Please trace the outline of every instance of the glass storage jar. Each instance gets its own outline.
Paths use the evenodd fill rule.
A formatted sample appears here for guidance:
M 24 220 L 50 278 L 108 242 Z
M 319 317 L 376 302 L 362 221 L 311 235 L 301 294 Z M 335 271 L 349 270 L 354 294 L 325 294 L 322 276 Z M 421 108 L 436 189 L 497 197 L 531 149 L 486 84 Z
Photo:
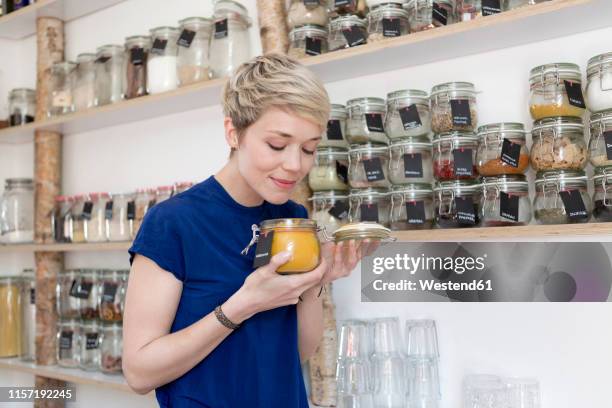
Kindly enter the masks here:
M 555 63 L 538 66 L 532 69 L 530 73 L 530 110 L 532 118 L 535 120 L 551 117 L 565 116 L 568 117 L 581 117 L 585 109 L 585 105 L 581 87 L 582 82 L 580 69 L 578 65 L 570 63 Z
M 596 221 L 601 222 L 612 222 L 612 167 L 606 167 L 602 168 L 597 168 L 593 177 L 594 187 L 594 191 L 592 200 L 593 204 L 593 216 Z
M 602 54 L 592 58 L 588 61 L 587 72 L 587 84 L 586 95 L 590 112 L 599 112 L 612 109 L 612 52 Z
M 592 210 L 592 204 L 589 196 L 587 192 L 587 178 L 583 171 L 558 170 L 554 171 L 538 173 L 535 180 L 536 194 L 533 205 L 535 213 L 535 219 L 540 224 L 560 224 L 587 223 L 590 218 Z
M 173 196 L 180 193 L 184 192 L 193 187 L 194 183 L 192 182 L 178 182 L 173 185 Z
M 80 318 L 84 320 L 90 320 L 98 318 L 98 271 L 91 269 L 83 269 L 78 272 L 77 280 L 71 289 L 71 296 L 76 297 L 78 300 Z
M 110 195 L 107 193 L 92 193 L 88 195 L 88 200 L 84 203 L 82 216 L 84 221 L 83 226 L 85 241 L 88 242 L 102 242 L 107 241 L 106 226 L 106 208 L 107 204 L 110 200 Z
M 84 195 L 75 195 L 74 198 L 74 203 L 71 209 L 72 222 L 71 241 L 74 243 L 81 243 L 85 242 L 84 225 L 84 216 L 85 210 L 90 211 L 90 206 L 88 197 Z
M 11 91 L 9 95 L 9 126 L 18 126 L 33 122 L 35 120 L 36 110 L 36 94 L 35 90 L 23 88 L 18 88 Z
M 529 186 L 524 175 L 502 175 L 495 177 L 486 177 L 482 179 L 483 194 L 482 199 L 483 201 L 481 205 L 483 226 L 490 227 L 524 225 L 528 225 L 532 217 L 532 212 L 531 201 L 529 197 Z
M 177 43 L 180 33 L 178 28 L 164 26 L 155 28 L 150 30 L 152 41 L 152 46 L 148 56 L 147 69 L 147 92 L 150 94 L 157 94 L 173 90 L 177 88 L 179 83 L 177 67 L 178 56 L 178 47 Z
M 287 22 L 290 30 L 307 25 L 326 26 L 328 22 L 328 13 L 326 0 L 290 0 L 290 4 L 287 13 Z
M 432 129 L 435 133 L 439 134 L 454 131 L 464 131 L 473 132 L 477 127 L 478 118 L 477 111 L 476 91 L 473 84 L 466 82 L 451 82 L 437 85 L 432 88 L 430 99 L 431 103 Z
M 122 193 L 111 194 L 111 199 L 105 203 L 105 213 L 106 233 L 109 241 L 115 242 L 124 241 L 129 241 L 132 236 L 132 222 L 135 215 L 135 211 L 129 212 L 129 203 L 133 201 L 134 197 L 132 194 Z
M 127 288 L 127 280 L 129 271 L 125 270 L 112 270 L 103 270 L 98 280 L 98 285 L 99 303 L 98 307 L 100 319 L 104 321 L 119 322 L 123 320 L 123 314 L 125 295 Z
M 147 64 L 152 41 L 150 36 L 130 36 L 125 39 L 126 61 L 126 86 L 125 95 L 126 99 L 131 99 L 142 96 L 147 95 Z
M 499 0 L 496 2 L 488 2 L 483 5 L 481 0 L 456 0 L 456 19 L 458 22 L 463 21 L 470 21 L 479 18 L 479 17 L 492 15 L 500 13 L 505 10 L 504 4 L 508 0 Z
M 433 192 L 430 184 L 411 184 L 402 186 L 393 186 L 390 195 L 391 200 L 390 217 L 390 226 L 392 230 L 409 230 L 432 229 L 434 217 L 433 202 Z
M 50 73 L 50 80 L 47 104 L 47 116 L 51 118 L 73 112 L 74 108 L 73 101 L 74 71 L 77 65 L 73 62 L 68 61 L 66 62 L 59 62 L 52 65 Z
M 433 180 L 432 144 L 427 138 L 407 138 L 401 139 L 393 140 L 389 148 L 390 155 L 389 168 L 389 178 L 391 183 L 395 185 L 411 184 L 416 183 L 425 183 L 430 184 Z
M 605 112 L 594 113 L 590 117 L 588 153 L 592 166 L 597 167 L 612 166 L 612 111 Z M 610 149 L 606 148 L 611 145 Z
M 212 22 L 209 18 L 195 17 L 191 17 L 180 21 L 179 22 L 181 33 L 178 42 L 178 58 L 177 65 L 178 69 L 179 85 L 183 86 L 203 81 L 210 80 L 210 74 L 209 48 L 212 31 Z
M 82 322 L 79 329 L 80 333 L 80 345 L 79 343 L 80 349 L 79 368 L 86 371 L 94 371 L 98 369 L 100 364 L 100 329 L 96 320 Z
M 557 118 L 546 118 L 535 122 L 532 131 L 532 145 L 530 157 L 532 167 L 537 171 L 560 170 L 582 170 L 586 166 L 588 158 L 588 152 L 584 138 L 584 127 L 581 119 L 569 117 L 559 117 Z
M 382 145 L 365 144 L 367 145 L 353 145 L 349 152 L 349 165 L 348 178 L 351 188 L 362 188 L 375 187 L 388 188 L 390 185 L 388 174 L 389 168 L 389 151 L 387 146 Z
M 122 351 L 123 347 L 122 328 L 121 323 L 113 323 L 106 322 L 102 323 L 100 345 L 101 356 L 100 363 L 100 369 L 103 373 L 110 374 L 118 374 L 122 372 Z
M 76 368 L 79 366 L 80 354 L 80 348 L 79 323 L 74 319 L 69 319 L 67 320 L 62 320 L 58 322 L 57 337 L 57 362 L 59 366 L 69 368 Z
M 409 34 L 409 17 L 408 12 L 401 8 L 401 5 L 393 4 L 384 4 L 370 11 L 368 15 L 368 42 L 371 43 L 381 41 L 387 38 L 398 37 L 404 35 Z
M 429 106 L 429 99 L 426 92 L 418 90 L 399 90 L 387 94 L 386 109 L 386 118 L 384 128 L 390 140 L 400 138 L 422 136 L 429 136 L 431 129 L 431 118 Z
M 317 222 L 317 226 L 324 227 L 328 234 L 332 234 L 340 227 L 348 223 L 349 209 L 349 203 L 348 196 L 346 191 L 321 191 L 319 192 L 314 192 L 310 200 L 313 204 L 313 210 L 311 218 Z
M 307 219 L 297 218 L 290 218 L 286 219 L 273 219 L 263 221 L 260 226 L 259 239 L 273 231 L 273 235 L 270 252 L 271 257 L 281 252 L 286 251 L 291 253 L 291 259 L 276 270 L 278 274 L 291 274 L 302 273 L 311 271 L 317 267 L 320 261 L 320 246 L 317 234 L 317 226 L 315 221 Z
M 148 188 L 137 189 L 134 202 L 135 210 L 135 216 L 133 226 L 133 238 L 135 237 L 141 225 L 145 215 L 151 207 L 155 205 L 156 195 L 156 189 Z
M 319 144 L 319 147 L 334 147 L 347 149 L 349 145 L 347 141 L 347 132 L 346 128 L 347 118 L 347 111 L 344 105 L 338 104 L 332 104 L 331 107 L 330 117 L 327 126 L 327 130 L 322 134 L 322 138 Z
M 96 54 L 90 53 L 82 53 L 77 56 L 73 94 L 74 110 L 77 111 L 83 111 L 95 107 L 96 103 Z
M 314 191 L 337 190 L 348 190 L 348 180 L 349 160 L 347 151 L 343 149 L 328 147 L 317 148 L 313 167 L 309 173 L 308 181 L 310 188 Z
M 463 132 L 453 132 L 434 136 L 433 143 L 433 168 L 434 178 L 439 181 L 462 179 L 476 179 L 478 175 L 476 156 L 478 149 L 478 139 L 473 133 Z
M 333 17 L 334 16 L 350 14 L 354 14 L 358 13 L 359 0 L 328 0 L 328 7 Z
M 362 144 L 370 142 L 374 143 L 387 144 L 388 140 L 385 131 L 384 125 L 386 114 L 386 107 L 384 99 L 380 98 L 365 97 L 348 100 L 347 105 L 348 118 L 347 121 L 347 136 L 350 144 Z
M 353 47 L 367 43 L 367 24 L 365 21 L 354 15 L 347 15 L 338 17 L 330 21 L 329 28 L 328 46 L 330 51 L 335 51 L 341 49 Z
M 551 0 L 504 0 L 506 3 L 506 10 L 510 10 L 515 9 L 520 7 L 533 5 L 545 2 Z
M 0 276 L 0 358 L 13 357 L 18 357 L 21 353 L 21 347 L 22 343 L 21 338 L 22 331 L 21 306 L 21 278 L 14 276 Z
M 123 46 L 119 45 L 105 45 L 98 48 L 96 54 L 95 70 L 96 74 L 96 106 L 102 106 L 115 103 L 124 99 L 125 77 L 125 51 Z
M 288 53 L 289 56 L 299 59 L 308 56 L 316 56 L 328 52 L 328 44 L 327 39 L 328 35 L 327 28 L 313 25 L 307 25 L 292 29 L 289 34 L 290 43 Z
M 64 243 L 71 242 L 72 228 L 72 217 L 71 210 L 73 203 L 72 197 L 66 196 L 55 196 L 55 205 L 51 217 L 51 230 L 55 243 Z
M 57 279 L 56 290 L 56 306 L 59 317 L 63 319 L 71 319 L 80 317 L 79 302 L 78 293 L 78 289 L 80 270 L 69 269 L 67 270 L 61 270 Z
M 455 16 L 454 9 L 455 7 L 454 0 L 409 0 L 403 4 L 403 8 L 409 12 L 409 24 L 411 32 L 417 32 L 448 25 L 455 23 Z
M 34 271 L 31 269 L 25 269 L 22 274 L 21 295 L 20 294 L 21 304 L 21 320 L 22 324 L 21 337 L 21 360 L 26 361 L 34 361 L 36 357 L 35 349 L 36 331 L 36 283 Z
M 349 219 L 351 223 L 360 222 L 375 222 L 389 228 L 390 220 L 390 199 L 389 190 L 385 188 L 368 188 L 364 189 L 351 189 L 349 199 L 350 208 L 349 213 Z
M 478 128 L 478 133 L 479 143 L 476 158 L 478 169 L 478 173 L 482 176 L 494 176 L 514 174 L 525 174 L 529 165 L 529 153 L 526 143 L 526 135 L 523 123 L 496 123 L 482 126 Z
M 32 179 L 24 178 L 10 178 L 5 180 L 5 188 L 0 205 L 1 239 L 2 243 L 26 243 L 33 242 L 34 238 L 34 187 Z
M 455 180 L 453 181 L 444 181 L 436 183 L 434 187 L 434 216 L 436 224 L 441 228 L 462 228 L 479 226 L 481 222 L 480 210 L 481 192 L 481 186 L 479 182 L 472 180 Z
M 251 20 L 248 15 L 246 8 L 237 2 L 230 0 L 220 0 L 215 3 L 214 10 L 214 33 L 211 41 L 210 56 L 212 78 L 221 78 L 230 76 L 238 66 L 250 59 L 250 39 L 248 30 L 251 25 Z

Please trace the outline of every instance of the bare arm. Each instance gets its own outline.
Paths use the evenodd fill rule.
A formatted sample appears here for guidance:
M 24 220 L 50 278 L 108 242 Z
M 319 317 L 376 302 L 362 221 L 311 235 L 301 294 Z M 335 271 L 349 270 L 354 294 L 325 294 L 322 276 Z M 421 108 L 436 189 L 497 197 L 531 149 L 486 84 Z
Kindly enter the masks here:
M 303 363 L 313 355 L 321 340 L 323 335 L 323 314 L 322 297 L 318 297 L 321 286 L 316 285 L 302 294 L 302 301 L 298 302 L 297 306 L 298 324 L 298 342 L 300 359 Z

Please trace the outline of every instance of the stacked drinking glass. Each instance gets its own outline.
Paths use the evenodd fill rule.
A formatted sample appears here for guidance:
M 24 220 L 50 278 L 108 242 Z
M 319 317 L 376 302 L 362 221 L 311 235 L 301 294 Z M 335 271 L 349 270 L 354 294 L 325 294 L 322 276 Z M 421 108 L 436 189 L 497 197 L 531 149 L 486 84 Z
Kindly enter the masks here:
M 406 334 L 405 338 L 407 349 L 407 377 L 408 383 L 407 390 L 408 408 L 437 408 L 440 404 L 441 397 L 439 375 L 439 354 L 436 325 L 434 320 L 408 320 L 406 323 Z

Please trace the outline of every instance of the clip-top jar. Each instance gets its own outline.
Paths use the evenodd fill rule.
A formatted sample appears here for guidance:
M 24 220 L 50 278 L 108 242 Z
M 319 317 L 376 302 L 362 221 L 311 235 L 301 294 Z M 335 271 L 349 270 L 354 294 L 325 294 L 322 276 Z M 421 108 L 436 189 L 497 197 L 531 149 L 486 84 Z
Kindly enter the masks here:
M 347 141 L 347 131 L 346 127 L 347 119 L 347 111 L 344 105 L 338 104 L 332 104 L 331 106 L 330 117 L 327 124 L 327 128 L 325 132 L 323 132 L 319 147 L 334 147 L 347 149 L 349 145 Z
M 151 36 L 132 36 L 126 38 L 125 42 L 127 71 L 126 69 L 126 98 L 130 99 L 146 95 L 147 93 L 147 61 L 151 46 Z
M 529 186 L 524 175 L 504 175 L 495 177 L 486 177 L 482 179 L 483 194 L 482 211 L 482 219 L 484 226 L 490 227 L 499 226 L 504 226 L 527 225 L 531 221 L 532 215 L 532 211 L 531 202 L 529 196 Z
M 307 219 L 293 218 L 287 219 L 275 219 L 263 221 L 260 226 L 259 239 L 273 231 L 273 235 L 270 253 L 271 257 L 281 252 L 286 251 L 292 253 L 289 261 L 276 270 L 280 274 L 289 274 L 309 272 L 318 266 L 320 259 L 320 246 L 317 234 L 317 225 L 315 221 Z
M 299 59 L 308 56 L 315 56 L 328 52 L 328 33 L 326 28 L 324 27 L 313 25 L 304 25 L 306 26 L 297 27 L 291 30 L 289 34 L 290 44 L 288 54 L 292 57 Z
M 463 179 L 476 179 L 478 175 L 476 163 L 476 156 L 478 149 L 478 139 L 473 133 L 463 132 L 453 132 L 434 136 L 433 143 L 433 164 L 434 178 L 439 181 Z
M 310 199 L 313 204 L 313 210 L 311 218 L 317 222 L 317 226 L 324 227 L 328 234 L 332 234 L 340 227 L 348 223 L 349 209 L 348 193 L 344 191 L 321 191 L 314 193 Z
M 314 191 L 337 190 L 349 190 L 348 183 L 349 160 L 347 151 L 343 149 L 328 147 L 317 148 L 314 164 L 309 174 L 308 180 L 310 188 Z
M 386 102 L 387 106 L 385 126 L 385 130 L 388 136 L 391 140 L 399 138 L 422 136 L 429 136 L 431 129 L 431 117 L 429 105 L 429 98 L 426 92 L 418 90 L 401 90 L 388 93 Z
M 358 46 L 367 43 L 367 24 L 365 21 L 354 15 L 346 15 L 331 20 L 329 27 L 329 36 L 328 43 L 330 51 Z
M 585 223 L 589 221 L 592 209 L 592 204 L 589 196 L 587 192 L 587 178 L 583 171 L 579 171 L 560 170 L 550 172 L 538 173 L 535 181 L 536 193 L 533 206 L 534 208 L 536 221 L 541 224 L 560 224 Z
M 587 72 L 587 89 L 586 91 L 589 110 L 592 112 L 599 112 L 612 109 L 612 52 L 602 54 L 592 58 L 588 61 Z
M 577 117 L 581 117 L 586 107 L 582 91 L 582 78 L 579 66 L 572 63 L 555 63 L 538 66 L 532 69 L 530 73 L 530 111 L 534 120 L 558 116 Z
M 349 152 L 349 170 L 348 175 L 351 188 L 362 188 L 375 187 L 388 188 L 390 185 L 388 174 L 389 168 L 389 154 L 387 146 L 381 145 L 365 144 L 367 145 L 353 145 Z
M 409 23 L 411 32 L 418 32 L 455 23 L 454 0 L 409 0 L 403 4 L 403 8 L 409 12 Z
M 370 142 L 374 143 L 385 144 L 389 143 L 385 131 L 384 124 L 386 116 L 386 107 L 385 100 L 381 98 L 367 97 L 351 99 L 347 103 L 347 110 L 348 114 L 347 129 L 348 140 L 350 144 L 362 144 Z
M 214 78 L 221 78 L 230 76 L 237 67 L 250 58 L 250 40 L 248 29 L 251 25 L 251 21 L 249 17 L 246 8 L 238 2 L 230 0 L 219 0 L 215 2 L 214 11 L 214 24 L 213 35 L 210 48 L 211 71 Z
M 601 222 L 612 222 L 612 167 L 604 167 L 595 169 L 595 174 L 593 178 L 594 187 L 593 200 L 593 216 L 596 221 Z
M 514 174 L 524 174 L 529 166 L 529 152 L 526 145 L 526 136 L 524 125 L 520 123 L 496 123 L 479 127 L 478 132 L 478 136 L 480 140 L 476 159 L 478 167 L 478 173 L 482 176 L 494 176 Z
M 11 90 L 9 96 L 9 126 L 15 126 L 24 125 L 32 122 L 35 120 L 36 110 L 36 93 L 33 89 L 20 88 Z
M 586 165 L 588 158 L 588 152 L 584 138 L 584 126 L 581 119 L 569 117 L 558 117 L 556 118 L 546 118 L 535 122 L 532 131 L 532 145 L 530 157 L 531 165 L 536 171 L 561 170 L 582 170 Z
M 456 0 L 456 17 L 457 21 L 470 21 L 483 16 L 488 16 L 500 13 L 506 9 L 507 0 L 501 0 L 497 2 L 497 4 L 491 2 L 483 4 L 482 0 Z
M 590 131 L 588 149 L 588 153 L 592 166 L 597 167 L 612 166 L 612 148 L 609 152 L 607 146 L 612 144 L 612 111 L 604 111 L 606 112 L 595 113 L 590 116 Z
M 155 28 L 150 30 L 152 41 L 152 46 L 148 56 L 147 75 L 147 90 L 149 94 L 154 94 L 161 93 L 173 90 L 177 88 L 179 83 L 177 67 L 178 56 L 178 47 L 177 42 L 179 38 L 180 32 L 177 28 L 164 26 Z
M 290 0 L 290 4 L 287 13 L 287 22 L 290 30 L 307 25 L 326 26 L 328 22 L 328 11 L 326 6 L 326 0 Z
M 183 86 L 211 79 L 210 78 L 209 45 L 212 32 L 212 22 L 209 18 L 195 17 L 191 17 L 179 21 L 180 29 L 181 33 L 178 42 L 178 62 L 177 62 L 179 81 L 180 86 Z
M 384 40 L 388 38 L 398 37 L 409 33 L 409 16 L 408 12 L 402 9 L 400 4 L 383 4 L 370 11 L 368 15 L 368 43 L 376 42 Z
M 361 222 L 374 222 L 389 228 L 390 216 L 390 199 L 389 190 L 385 188 L 368 188 L 364 189 L 354 189 L 350 191 L 349 199 L 350 203 L 350 223 Z
M 389 168 L 389 178 L 392 184 L 398 185 L 418 183 L 423 183 L 430 184 L 433 180 L 432 144 L 427 138 L 408 138 L 393 140 L 389 148 L 390 155 Z
M 390 219 L 390 225 L 392 230 L 407 230 L 432 229 L 434 217 L 433 204 L 433 192 L 430 184 L 411 184 L 403 186 L 393 186 L 390 195 L 391 200 Z
M 434 187 L 434 216 L 437 225 L 442 228 L 462 228 L 478 226 L 481 222 L 481 184 L 473 180 L 457 180 L 453 181 L 444 181 L 436 183 Z
M 125 51 L 123 46 L 119 45 L 106 45 L 98 48 L 97 51 L 95 67 L 96 75 L 96 105 L 100 106 L 115 103 L 124 99 L 125 77 Z
M 430 98 L 431 103 L 432 129 L 435 133 L 439 134 L 454 131 L 464 131 L 473 132 L 477 127 L 478 122 L 476 92 L 473 84 L 466 82 L 452 82 L 433 86 Z

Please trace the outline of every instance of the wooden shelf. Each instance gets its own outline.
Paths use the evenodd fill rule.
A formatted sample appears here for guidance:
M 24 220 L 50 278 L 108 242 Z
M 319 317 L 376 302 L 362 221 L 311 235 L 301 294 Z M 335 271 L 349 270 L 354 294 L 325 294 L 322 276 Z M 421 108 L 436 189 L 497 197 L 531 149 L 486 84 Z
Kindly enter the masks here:
M 553 0 L 540 4 L 521 8 L 495 15 L 409 35 L 304 59 L 303 62 L 316 72 L 324 82 L 347 79 L 417 65 L 529 43 L 545 40 L 610 26 L 610 16 L 612 12 L 612 0 Z M 84 132 L 163 116 L 220 104 L 220 95 L 225 79 L 216 79 L 161 94 L 147 96 L 27 125 L 0 130 L 0 143 L 31 143 L 34 130 L 50 130 L 68 134 Z M 49 0 L 36 4 L 59 3 L 71 3 L 70 0 Z M 96 1 L 81 3 L 117 3 L 117 0 Z M 0 22 L 0 34 L 3 26 Z
M 0 245 L 0 253 L 15 252 L 68 252 L 77 251 L 82 252 L 91 251 L 126 251 L 131 247 L 131 242 L 105 242 L 101 243 L 89 243 L 67 244 L 4 244 Z
M 38 2 L 19 10 L 1 17 L 0 18 L 0 38 L 15 40 L 22 39 L 36 33 L 36 20 L 40 17 L 53 17 L 61 19 L 67 22 L 96 12 L 122 2 L 126 0 L 39 0 Z

